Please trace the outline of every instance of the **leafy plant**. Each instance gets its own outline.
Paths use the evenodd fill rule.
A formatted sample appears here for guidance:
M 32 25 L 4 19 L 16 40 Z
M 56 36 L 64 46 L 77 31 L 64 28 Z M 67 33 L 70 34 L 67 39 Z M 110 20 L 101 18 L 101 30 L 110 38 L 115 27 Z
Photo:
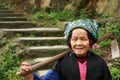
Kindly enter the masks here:
M 87 12 L 84 10 L 80 10 L 79 13 L 78 19 L 79 17 L 79 19 L 84 18 L 88 18 L 89 17 Z
M 0 37 L 0 48 L 2 48 L 5 44 L 6 46 L 7 41 L 6 38 L 2 37 Z
M 112 67 L 110 69 L 112 77 L 112 80 L 119 80 L 120 78 L 120 70 L 118 68 Z
M 8 42 L 2 49 L 1 47 L 0 58 L 0 62 L 1 66 L 0 71 L 0 79 L 3 80 L 20 80 L 18 79 L 22 80 L 22 78 L 20 78 L 20 77 L 16 75 L 17 70 L 18 72 L 18 67 L 20 63 L 22 60 L 21 58 L 15 57 L 15 54 L 17 54 L 18 49 L 16 45 L 13 44 L 15 43 Z
M 55 20 L 66 21 L 72 19 L 73 19 L 74 15 L 73 12 L 66 11 L 62 11 L 58 12 L 60 11 L 57 12 L 53 11 L 49 13 L 39 12 L 37 12 L 35 13 L 33 18 L 36 20 L 38 19 L 42 19 L 40 18 L 47 20 Z
M 99 37 L 100 37 L 108 33 L 113 32 L 114 33 L 116 38 L 117 38 L 119 45 L 120 47 L 120 40 L 119 42 L 120 38 L 120 35 L 119 37 L 120 31 L 120 26 L 119 28 L 120 24 L 120 21 L 117 21 L 113 22 L 106 22 L 106 23 L 101 25 L 99 29 Z M 110 67 L 110 71 L 112 75 L 113 79 L 111 80 L 119 80 L 120 78 L 120 71 L 119 70 L 120 66 L 119 68 L 120 60 L 116 60 L 112 62 L 109 62 L 114 66 Z M 105 41 L 101 41 L 99 44 L 100 46 L 99 50 L 100 48 L 100 52 L 98 49 L 99 54 L 101 54 L 106 55 L 102 53 L 105 53 L 102 51 L 104 51 L 108 48 L 109 49 L 110 48 L 111 45 L 110 42 L 111 44 L 110 40 L 103 40 Z M 110 50 L 107 50 L 109 51 L 110 51 Z
M 120 47 L 120 43 L 119 39 L 120 41 L 120 36 L 118 36 L 120 33 L 120 27 L 119 27 L 120 25 L 120 21 L 115 21 L 117 22 L 106 22 L 108 23 L 101 25 L 103 26 L 99 28 L 99 37 L 100 37 L 108 33 L 113 32 L 114 33 L 116 38 L 117 38 L 119 45 Z M 110 46 L 110 40 L 104 40 L 106 41 L 102 41 L 100 44 L 100 46 L 104 47 L 104 49 L 107 45 L 107 47 Z
M 33 19 L 37 20 L 41 18 L 44 18 L 45 14 L 44 14 L 40 12 L 36 12 L 33 17 Z
M 36 20 L 43 20 L 45 21 L 41 24 L 45 26 L 50 26 L 54 25 L 59 21 L 70 21 L 74 19 L 75 17 L 73 12 L 65 11 L 59 11 L 55 12 L 57 11 L 52 11 L 49 13 L 41 12 L 39 11 L 35 13 L 33 17 L 35 21 Z
M 0 0 L 1 3 L 3 0 Z

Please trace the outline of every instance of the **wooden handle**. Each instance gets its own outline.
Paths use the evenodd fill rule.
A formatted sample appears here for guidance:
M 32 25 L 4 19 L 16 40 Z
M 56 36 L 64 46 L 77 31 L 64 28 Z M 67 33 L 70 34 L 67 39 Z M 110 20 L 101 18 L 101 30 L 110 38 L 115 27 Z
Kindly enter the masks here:
M 112 33 L 108 33 L 104 35 L 98 39 L 98 43 L 106 39 L 114 39 L 115 38 L 114 33 L 110 32 Z
M 70 50 L 68 50 L 66 51 L 61 53 L 55 56 L 51 57 L 51 58 L 41 62 L 34 64 L 36 65 L 31 66 L 31 70 L 27 71 L 24 71 L 20 72 L 20 76 L 27 74 L 31 72 L 33 72 L 39 69 L 43 66 L 55 61 L 60 59 L 66 55 L 66 54 L 70 52 Z

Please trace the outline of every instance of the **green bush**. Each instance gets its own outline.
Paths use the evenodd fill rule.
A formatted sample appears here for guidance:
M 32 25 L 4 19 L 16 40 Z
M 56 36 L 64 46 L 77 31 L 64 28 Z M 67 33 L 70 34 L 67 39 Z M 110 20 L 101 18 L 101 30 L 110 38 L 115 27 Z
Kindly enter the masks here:
M 120 21 L 115 21 L 117 22 L 106 22 L 106 23 L 101 25 L 99 29 L 99 37 L 100 37 L 108 33 L 113 32 L 114 33 L 116 38 L 117 38 L 119 45 L 120 47 L 120 35 L 119 37 L 120 31 L 120 26 L 119 28 L 120 24 Z M 104 48 L 109 46 L 110 48 L 110 40 L 104 40 L 106 41 L 102 41 L 100 44 L 100 46 Z
M 84 18 L 82 19 L 87 18 L 89 17 L 86 11 L 81 9 L 79 12 L 79 14 L 78 19 Z
M 3 2 L 3 0 L 0 0 L 0 2 Z
M 116 38 L 117 38 L 119 46 L 120 48 L 120 35 L 119 37 L 120 31 L 120 26 L 119 28 L 120 24 L 120 21 L 115 21 L 117 22 L 106 22 L 106 23 L 101 25 L 99 29 L 99 37 L 101 37 L 106 34 L 112 32 L 114 33 Z M 119 68 L 120 60 L 116 60 L 112 62 L 108 62 L 110 63 L 114 66 L 110 67 L 110 71 L 113 78 L 112 80 L 120 80 L 120 69 L 119 71 L 120 66 Z M 99 44 L 100 46 L 99 50 L 97 50 L 99 54 L 103 54 L 103 51 L 107 50 L 108 48 L 110 53 L 110 48 L 111 44 L 110 40 L 106 39 L 108 40 L 101 41 Z M 109 56 L 107 55 L 106 55 L 105 58 Z M 109 54 L 108 52 L 107 54 Z
M 35 20 L 41 19 L 50 20 L 55 20 L 66 21 L 70 20 L 74 18 L 74 13 L 73 12 L 63 11 L 57 12 L 53 11 L 49 13 L 41 12 L 36 12 L 33 17 Z
M 71 11 L 60 11 L 62 12 L 57 12 L 55 16 L 56 19 L 60 21 L 70 21 L 74 19 L 75 17 L 73 12 Z M 54 13 L 55 15 L 55 12 Z
M 120 80 L 120 70 L 118 68 L 112 67 L 110 69 L 112 77 L 112 80 Z
M 40 12 L 36 12 L 33 17 L 34 20 L 42 20 L 45 22 L 42 22 L 42 26 L 48 26 L 57 25 L 55 24 L 59 21 L 69 21 L 74 20 L 75 17 L 73 12 L 63 11 L 59 11 L 57 12 L 53 11 L 49 12 L 51 13 Z
M 44 18 L 44 15 L 46 15 L 40 12 L 36 12 L 33 17 L 33 19 L 37 20 L 41 18 Z
M 0 48 L 2 48 L 5 44 L 6 46 L 7 40 L 6 42 L 6 38 L 0 36 Z
M 17 46 L 14 46 L 14 43 L 8 42 L 2 49 L 1 47 L 0 56 L 0 65 L 1 63 L 0 72 L 0 79 L 3 80 L 22 80 L 22 78 L 16 75 L 16 71 L 17 72 L 19 67 L 17 66 L 19 66 L 22 59 L 21 59 L 17 57 L 15 57 L 15 53 L 16 54 L 18 50 L 16 49 L 18 49 Z

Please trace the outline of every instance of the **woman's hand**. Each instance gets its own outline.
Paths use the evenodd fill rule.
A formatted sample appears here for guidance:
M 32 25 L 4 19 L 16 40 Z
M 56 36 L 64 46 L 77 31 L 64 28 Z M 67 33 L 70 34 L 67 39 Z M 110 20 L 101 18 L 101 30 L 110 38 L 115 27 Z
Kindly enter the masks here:
M 27 71 L 31 70 L 30 64 L 29 63 L 25 61 L 26 62 L 22 62 L 20 68 L 20 72 L 15 73 L 18 75 L 20 75 L 22 71 Z M 26 80 L 34 80 L 34 78 L 32 74 L 33 73 L 29 73 L 23 76 Z

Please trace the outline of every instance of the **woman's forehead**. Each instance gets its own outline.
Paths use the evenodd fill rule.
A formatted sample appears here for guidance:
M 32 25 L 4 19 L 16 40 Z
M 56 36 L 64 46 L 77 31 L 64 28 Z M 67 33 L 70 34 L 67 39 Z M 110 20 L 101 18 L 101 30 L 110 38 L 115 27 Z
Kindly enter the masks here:
M 79 28 L 77 28 L 72 31 L 72 35 L 75 34 L 87 34 L 87 31 L 83 29 Z

